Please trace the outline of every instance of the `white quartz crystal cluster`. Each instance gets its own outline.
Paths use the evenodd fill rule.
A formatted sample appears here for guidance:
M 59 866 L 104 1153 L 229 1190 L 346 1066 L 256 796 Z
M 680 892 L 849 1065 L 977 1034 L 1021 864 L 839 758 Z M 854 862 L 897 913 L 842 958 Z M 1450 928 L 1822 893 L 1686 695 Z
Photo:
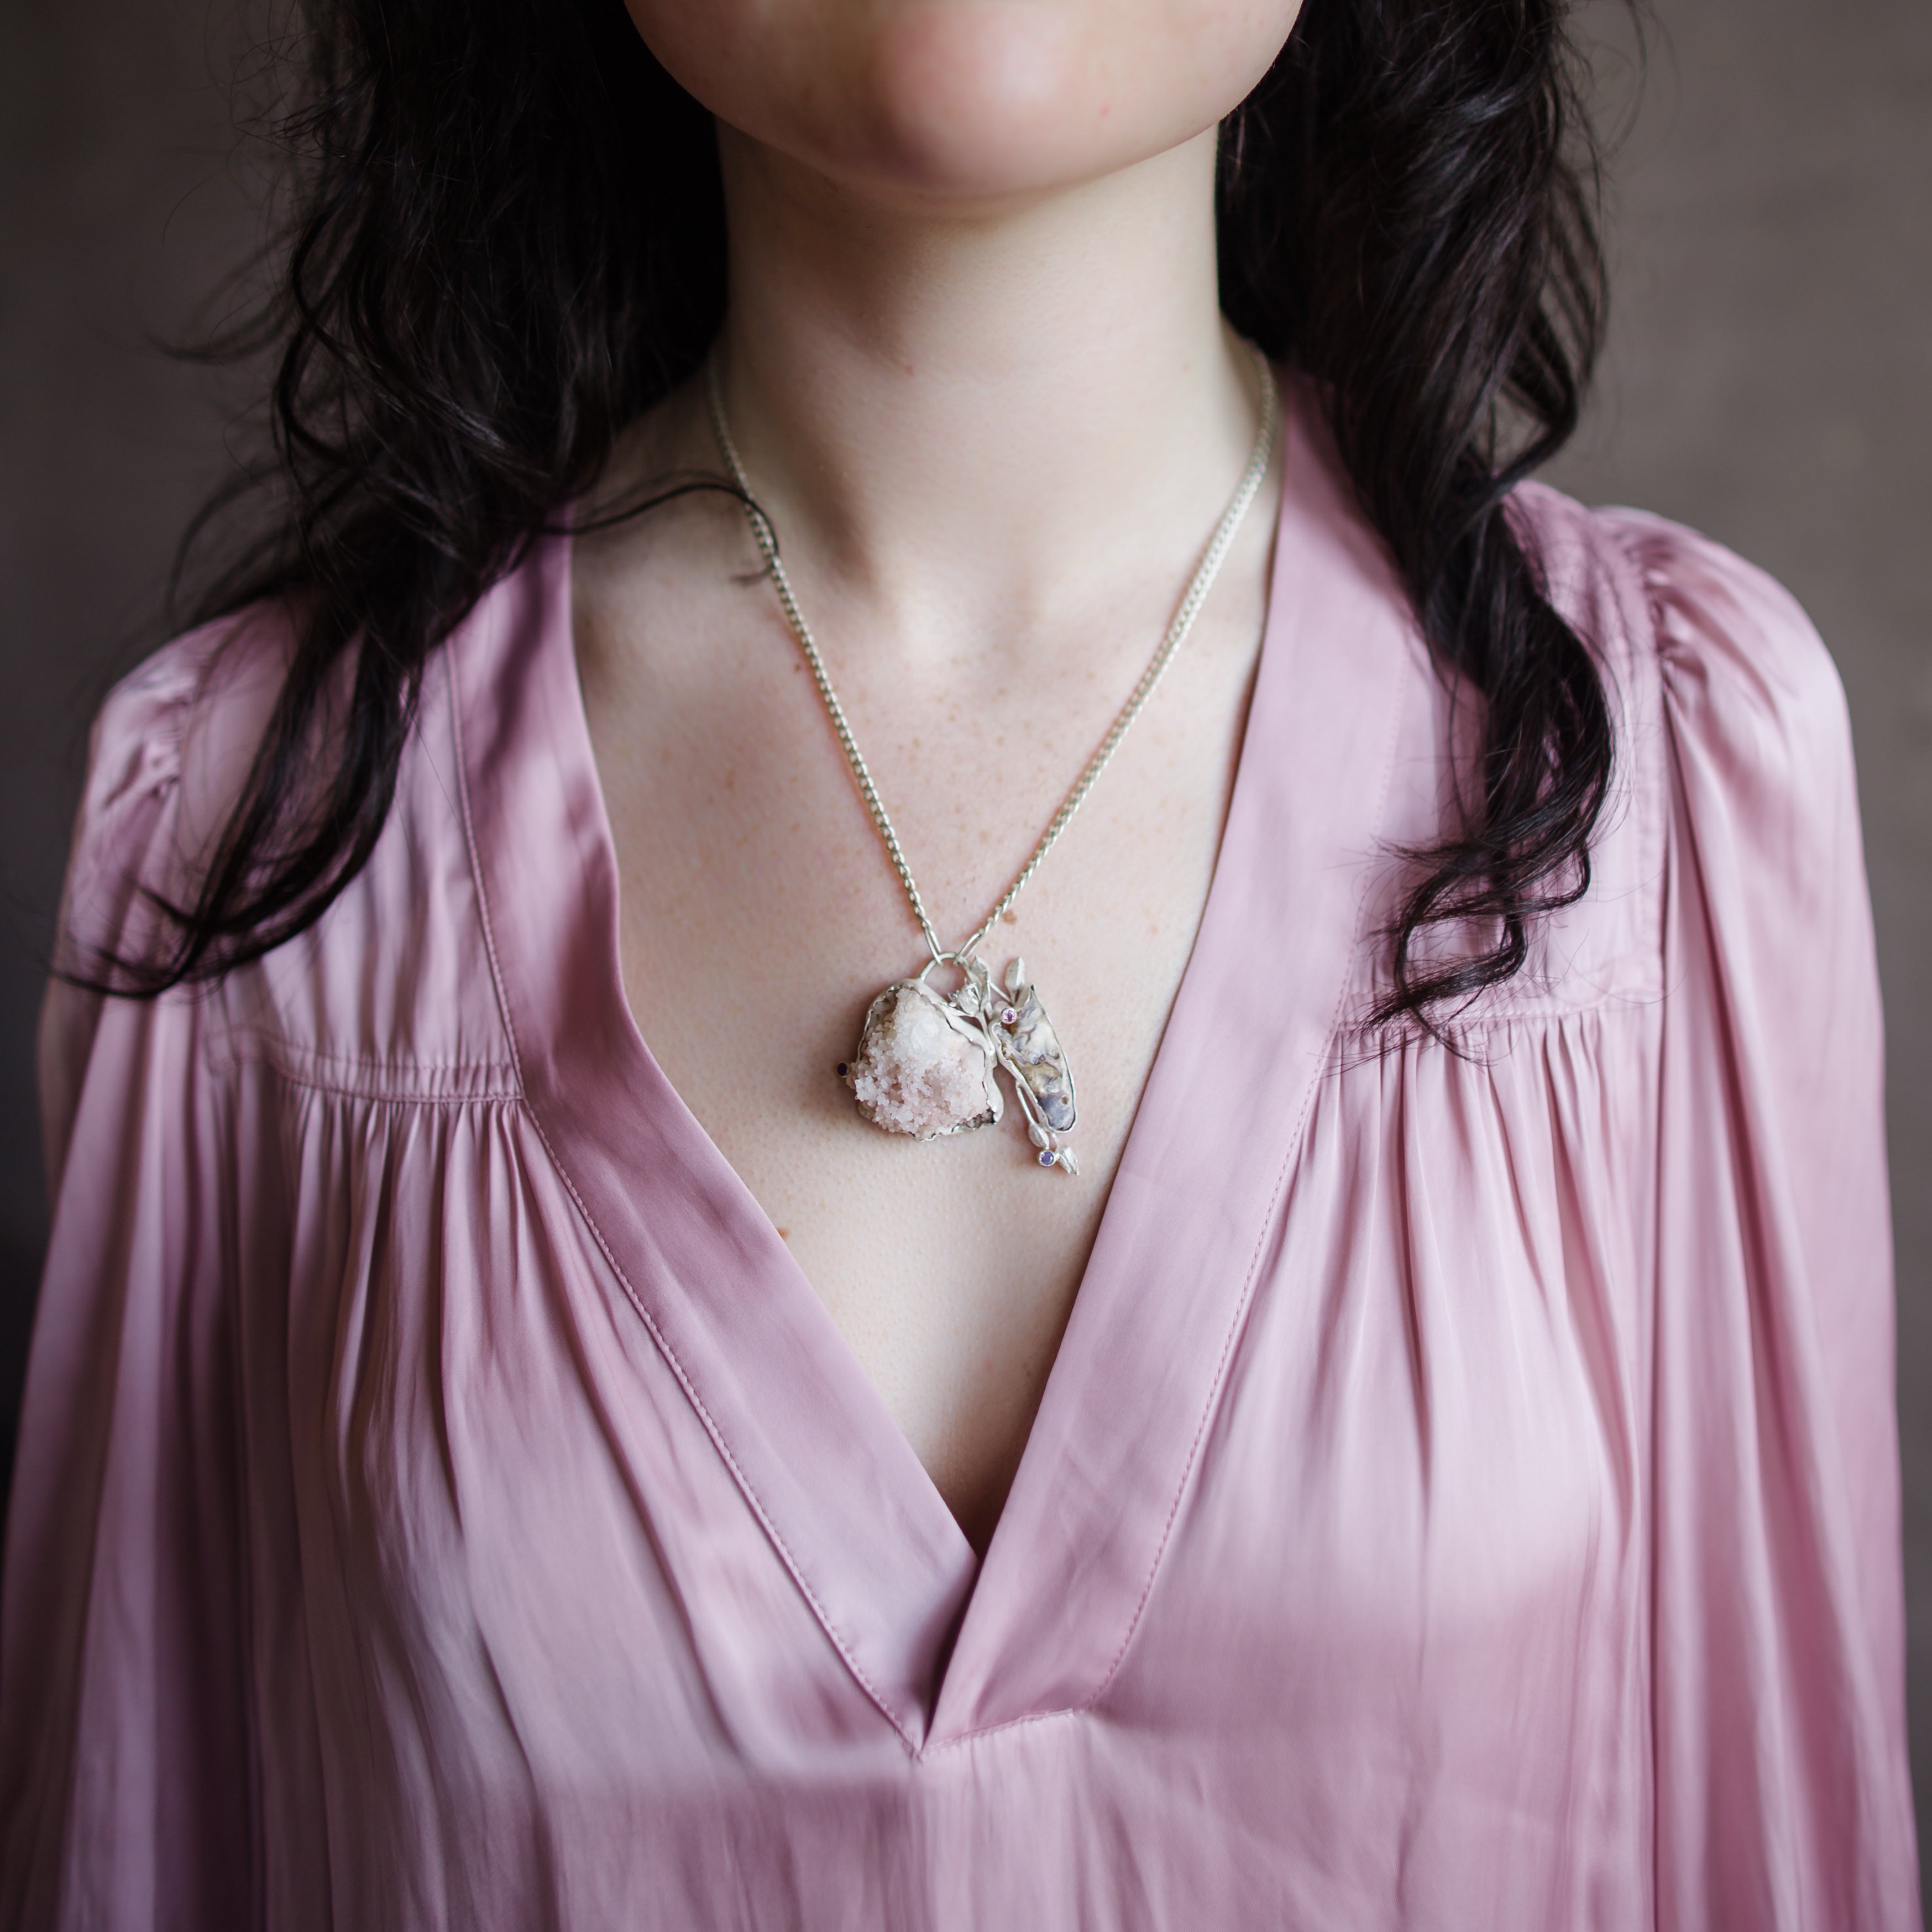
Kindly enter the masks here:
M 1004 1102 L 994 1077 L 995 1060 L 980 1032 L 931 989 L 914 980 L 890 986 L 874 1000 L 867 1015 L 857 1056 L 846 1075 L 863 1116 L 881 1128 L 922 1140 L 992 1124 L 1000 1118 Z

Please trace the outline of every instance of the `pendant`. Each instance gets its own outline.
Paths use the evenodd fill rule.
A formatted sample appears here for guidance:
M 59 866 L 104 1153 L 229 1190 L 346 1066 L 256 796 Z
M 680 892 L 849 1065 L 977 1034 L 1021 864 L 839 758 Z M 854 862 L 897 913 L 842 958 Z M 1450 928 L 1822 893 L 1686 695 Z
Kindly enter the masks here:
M 1008 1075 L 1041 1166 L 1077 1174 L 1077 1162 L 1060 1139 L 1075 1124 L 1076 1110 L 1071 1072 L 1065 1054 L 1019 958 L 1008 963 L 1004 990 L 994 987 L 982 962 L 948 958 L 964 975 L 962 986 L 948 998 L 926 983 L 932 966 L 916 978 L 893 982 L 871 1002 L 855 1058 L 841 1070 L 865 1119 L 884 1130 L 925 1140 L 976 1130 L 1002 1119 L 1004 1100 L 995 1075 L 1002 1068 Z
M 878 994 L 868 1007 L 857 1053 L 844 1073 L 863 1118 L 884 1130 L 923 1140 L 971 1130 L 998 1122 L 1004 1110 L 1003 1097 L 994 1076 L 994 1056 L 978 1021 L 916 979 L 895 982 Z

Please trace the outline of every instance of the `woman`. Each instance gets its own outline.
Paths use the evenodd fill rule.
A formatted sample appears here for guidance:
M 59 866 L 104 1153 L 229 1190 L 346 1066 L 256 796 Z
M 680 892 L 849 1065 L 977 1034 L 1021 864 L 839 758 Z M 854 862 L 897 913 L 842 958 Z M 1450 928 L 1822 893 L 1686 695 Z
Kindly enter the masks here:
M 1902 1928 L 1913 1922 L 1876 998 L 1842 696 L 1802 615 L 1751 568 L 1681 530 L 1520 482 L 1570 430 L 1595 326 L 1596 272 L 1554 0 L 673 0 L 418 7 L 316 8 L 276 392 L 284 521 L 193 633 L 130 678 L 104 711 L 68 891 L 68 974 L 49 1000 L 44 1085 L 57 1208 L 12 1510 L 4 1624 L 5 1922 L 32 1926 Z

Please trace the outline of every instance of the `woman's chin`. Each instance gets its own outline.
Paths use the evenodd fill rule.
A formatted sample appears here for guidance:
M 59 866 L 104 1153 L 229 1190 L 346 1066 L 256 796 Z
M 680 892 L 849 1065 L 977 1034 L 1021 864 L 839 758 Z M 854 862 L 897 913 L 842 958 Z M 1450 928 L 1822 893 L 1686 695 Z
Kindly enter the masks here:
M 1264 73 L 1294 20 L 1296 0 L 1264 0 L 1233 9 L 1216 0 L 1152 6 L 1127 0 L 904 0 L 880 9 L 828 7 L 824 0 L 794 0 L 748 10 L 742 0 L 694 10 L 673 0 L 631 0 L 631 11 L 649 43 L 679 81 L 733 129 L 833 178 L 886 200 L 969 206 L 1022 198 L 1088 181 L 1171 149 L 1218 124 Z
M 1134 128 L 1111 96 L 1117 89 L 1104 62 L 1096 62 L 1062 9 L 1015 4 L 1012 0 L 958 0 L 958 4 L 915 7 L 895 14 L 878 37 L 866 78 L 871 151 L 863 158 L 873 184 L 926 196 L 966 200 L 1004 197 L 1052 188 L 1104 172 L 1173 143 Z

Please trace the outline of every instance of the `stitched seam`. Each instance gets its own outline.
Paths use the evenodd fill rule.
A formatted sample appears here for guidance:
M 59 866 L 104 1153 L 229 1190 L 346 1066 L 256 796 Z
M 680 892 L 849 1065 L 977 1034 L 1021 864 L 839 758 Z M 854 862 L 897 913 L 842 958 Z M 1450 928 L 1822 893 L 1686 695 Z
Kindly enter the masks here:
M 1320 1072 L 1332 1055 L 1350 984 L 1350 974 L 1345 967 L 1315 1072 L 1306 1081 L 1303 1100 L 1264 1214 L 1239 1300 L 1227 1330 L 1208 1393 L 1148 1571 L 1126 1630 L 1098 1685 L 1076 1710 L 1090 1712 L 1107 1690 L 1126 1655 L 1148 1600 L 1208 1427 L 1220 1406 L 1226 1372 L 1252 1302 L 1260 1261 L 1273 1228 L 1289 1172 L 1298 1158 L 1307 1118 L 1321 1083 Z M 1388 728 L 1375 823 L 1378 826 L 1385 815 L 1400 721 L 1399 710 Z M 1361 941 L 1366 896 L 1359 905 L 1350 946 L 1352 960 Z
M 914 1756 L 919 1752 L 904 1724 L 856 1660 L 804 1576 L 746 1474 L 736 1459 L 674 1350 L 645 1307 L 553 1143 L 536 1109 L 530 1104 L 521 1069 L 521 1058 L 493 931 L 487 887 L 473 826 L 465 745 L 457 698 L 455 665 L 446 650 L 461 818 L 478 902 L 480 920 L 497 1000 L 523 1091 L 517 1095 L 556 1172 L 628 1300 L 677 1380 L 795 1582 L 844 1664 Z
M 271 1074 L 287 1085 L 331 1097 L 364 1101 L 382 1106 L 448 1107 L 520 1102 L 524 1096 L 513 1088 L 491 1088 L 466 1094 L 418 1094 L 349 1086 L 307 1077 L 290 1068 L 269 1061 L 245 1063 L 266 1066 Z
M 270 1028 L 238 1024 L 226 1029 L 229 1038 L 251 1040 L 295 1059 L 326 1064 L 361 1071 L 377 1076 L 401 1072 L 430 1073 L 476 1074 L 488 1072 L 515 1071 L 510 1064 L 487 1060 L 424 1060 L 412 1058 L 390 1061 L 300 1045 Z
M 412 1088 L 406 1079 L 381 1078 L 405 1072 L 408 1067 L 386 1067 L 380 1063 L 310 1052 L 260 1029 L 233 1029 L 225 1036 L 231 1044 L 239 1037 L 259 1042 L 267 1052 L 234 1052 L 226 1063 L 230 1068 L 260 1067 L 287 1085 L 332 1096 L 396 1105 L 456 1106 L 518 1099 L 518 1089 L 497 1084 L 494 1078 L 510 1070 L 494 1063 L 454 1063 L 422 1068 L 424 1072 L 471 1074 L 479 1083 L 468 1088 L 454 1082 Z M 304 1064 L 316 1059 L 330 1062 L 348 1071 L 337 1077 Z M 368 1077 L 358 1082 L 349 1076 L 357 1071 Z
M 1480 1015 L 1466 1020 L 1448 1022 L 1442 1030 L 1450 1038 L 1473 1038 L 1489 1032 L 1536 1024 L 1558 1028 L 1577 1022 L 1649 1012 L 1660 1005 L 1666 989 L 1657 986 L 1622 990 L 1613 989 L 1592 1003 L 1563 1008 L 1525 1002 L 1497 1008 L 1485 1007 Z M 1336 1038 L 1352 1043 L 1385 1042 L 1391 1048 L 1428 1038 L 1419 1026 L 1362 1021 L 1338 1025 Z
M 768 1514 L 753 1484 L 737 1460 L 672 1347 L 638 1294 L 544 1130 L 541 1118 L 526 1100 L 522 1106 L 544 1146 L 553 1166 L 634 1310 L 675 1376 L 793 1577 L 847 1666 L 915 1757 L 920 1754 L 902 1720 L 856 1660 L 826 1610 L 801 1572 L 786 1542 Z
M 448 694 L 460 817 L 478 902 L 478 919 L 493 986 L 511 1055 L 511 1062 L 520 1096 L 526 1084 L 522 1070 L 520 1052 L 494 936 L 489 896 L 475 831 L 467 769 L 466 740 L 463 727 L 454 649 L 446 642 L 443 649 L 444 670 Z
M 1203 1438 L 1218 1406 L 1226 1372 L 1252 1300 L 1259 1262 L 1270 1233 L 1288 1174 L 1299 1154 L 1302 1133 L 1320 1081 L 1318 1076 L 1309 1080 L 1287 1150 L 1281 1163 L 1249 1264 L 1241 1294 L 1224 1340 L 1208 1396 L 1164 1522 L 1159 1543 L 1126 1629 L 1098 1686 L 1075 1710 L 1089 1712 L 1105 1693 L 1120 1667 L 1138 1627 L 1162 1562 L 1182 1500 L 1187 1490 Z M 1322 1053 L 1321 1064 L 1325 1065 L 1334 1049 L 1336 1014 L 1333 1014 Z
M 1065 1706 L 1048 1712 L 1032 1712 L 948 1738 L 921 1748 L 914 1754 L 916 1761 L 922 1762 L 968 1743 L 1030 1725 L 1063 1720 L 1071 1720 L 1089 1714 L 1088 1706 Z

